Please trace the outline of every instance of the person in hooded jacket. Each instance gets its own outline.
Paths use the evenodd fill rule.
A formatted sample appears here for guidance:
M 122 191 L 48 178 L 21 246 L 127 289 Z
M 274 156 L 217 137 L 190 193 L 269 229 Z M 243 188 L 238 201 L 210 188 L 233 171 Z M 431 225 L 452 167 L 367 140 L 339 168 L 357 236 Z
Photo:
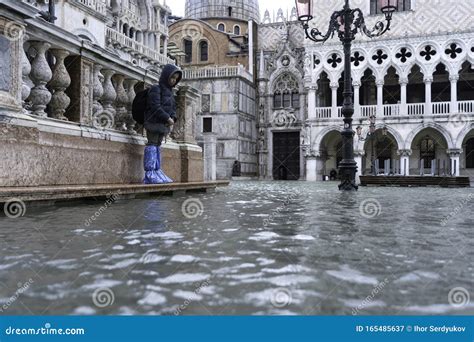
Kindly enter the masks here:
M 145 176 L 144 181 L 145 184 L 156 184 L 169 183 L 174 182 L 161 169 L 161 145 L 164 137 L 170 133 L 171 127 L 176 121 L 176 104 L 173 93 L 173 89 L 179 82 L 182 78 L 182 72 L 176 65 L 168 64 L 163 68 L 160 79 L 158 84 L 153 85 L 148 92 L 147 99 L 147 104 L 144 119 L 144 128 L 146 129 L 148 142 L 145 148 L 144 161 Z

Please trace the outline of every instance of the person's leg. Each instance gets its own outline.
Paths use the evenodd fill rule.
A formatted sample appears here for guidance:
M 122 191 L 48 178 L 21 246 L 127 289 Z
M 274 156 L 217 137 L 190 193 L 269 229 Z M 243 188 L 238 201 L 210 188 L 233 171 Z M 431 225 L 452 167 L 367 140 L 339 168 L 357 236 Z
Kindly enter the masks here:
M 144 155 L 144 165 L 145 175 L 143 183 L 146 184 L 161 184 L 166 181 L 158 174 L 157 162 L 159 166 L 159 160 L 157 161 L 159 155 L 157 151 L 159 150 L 159 145 L 161 142 L 159 139 L 159 135 L 155 133 L 147 131 L 148 144 L 145 148 Z
M 171 183 L 174 181 L 166 175 L 161 168 L 161 146 L 164 135 L 162 135 L 160 134 L 159 140 L 159 144 L 157 148 L 157 163 L 156 165 L 157 173 L 160 178 L 165 183 Z

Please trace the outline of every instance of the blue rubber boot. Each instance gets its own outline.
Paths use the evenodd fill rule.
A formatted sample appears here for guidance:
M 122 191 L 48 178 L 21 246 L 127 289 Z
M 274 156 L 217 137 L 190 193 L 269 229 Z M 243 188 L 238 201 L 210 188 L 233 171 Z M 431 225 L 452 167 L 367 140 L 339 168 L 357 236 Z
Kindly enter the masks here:
M 161 148 L 159 147 L 157 147 L 156 167 L 157 173 L 160 179 L 162 179 L 163 183 L 173 183 L 173 180 L 166 175 L 161 168 Z
M 156 151 L 159 151 L 159 147 L 155 145 L 146 145 L 144 153 L 144 164 L 145 176 L 143 182 L 145 184 L 161 184 L 166 182 L 158 173 L 158 169 L 156 168 L 157 164 L 157 156 L 159 156 Z

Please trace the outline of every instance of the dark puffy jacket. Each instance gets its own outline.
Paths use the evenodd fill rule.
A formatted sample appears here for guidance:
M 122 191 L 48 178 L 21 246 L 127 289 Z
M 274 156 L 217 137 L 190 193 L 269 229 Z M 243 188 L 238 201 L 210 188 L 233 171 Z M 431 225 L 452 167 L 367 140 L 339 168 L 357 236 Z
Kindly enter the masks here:
M 169 64 L 164 67 L 158 84 L 151 87 L 148 93 L 147 100 L 147 107 L 145 113 L 144 128 L 151 132 L 163 134 L 167 134 L 171 131 L 167 123 L 168 119 L 171 118 L 176 122 L 176 104 L 173 93 L 173 89 L 170 85 L 169 80 L 173 74 L 178 73 L 178 81 L 176 84 L 182 79 L 182 72 L 176 65 Z

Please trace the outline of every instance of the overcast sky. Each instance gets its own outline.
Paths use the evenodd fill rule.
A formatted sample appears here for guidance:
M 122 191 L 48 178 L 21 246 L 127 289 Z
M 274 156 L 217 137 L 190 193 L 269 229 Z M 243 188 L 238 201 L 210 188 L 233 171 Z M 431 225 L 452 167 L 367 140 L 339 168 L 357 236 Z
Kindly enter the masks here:
M 262 17 L 266 9 L 269 9 L 271 17 L 272 15 L 272 11 L 275 11 L 275 15 L 278 9 L 281 8 L 286 12 L 287 8 L 289 11 L 294 5 L 294 0 L 259 0 L 261 16 L 262 14 Z M 185 0 L 166 0 L 167 5 L 172 9 L 173 15 L 182 16 L 184 15 Z

